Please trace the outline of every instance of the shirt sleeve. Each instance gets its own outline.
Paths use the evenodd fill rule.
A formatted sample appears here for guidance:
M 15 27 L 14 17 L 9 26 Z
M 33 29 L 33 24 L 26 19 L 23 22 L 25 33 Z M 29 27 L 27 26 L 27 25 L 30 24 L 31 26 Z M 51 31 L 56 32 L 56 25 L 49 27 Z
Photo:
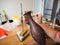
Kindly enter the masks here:
M 60 40 L 60 32 L 59 33 L 58 31 L 57 36 Z

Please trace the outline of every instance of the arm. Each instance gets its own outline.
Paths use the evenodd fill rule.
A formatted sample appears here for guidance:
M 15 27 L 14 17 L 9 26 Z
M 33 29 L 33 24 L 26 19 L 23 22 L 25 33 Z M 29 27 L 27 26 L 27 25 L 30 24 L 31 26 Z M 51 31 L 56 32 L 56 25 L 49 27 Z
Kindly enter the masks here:
M 38 19 L 37 18 L 39 18 L 39 17 L 36 18 L 35 16 L 35 20 L 37 20 L 36 22 L 43 28 L 46 34 L 52 39 L 55 41 L 60 43 L 60 32 L 56 31 L 48 27 L 49 27 L 39 22 L 39 21 L 42 21 L 40 20 L 38 21 Z
M 59 32 L 54 30 L 43 24 L 40 24 L 40 25 L 44 30 L 47 35 L 56 42 L 59 42 L 60 44 L 60 33 Z

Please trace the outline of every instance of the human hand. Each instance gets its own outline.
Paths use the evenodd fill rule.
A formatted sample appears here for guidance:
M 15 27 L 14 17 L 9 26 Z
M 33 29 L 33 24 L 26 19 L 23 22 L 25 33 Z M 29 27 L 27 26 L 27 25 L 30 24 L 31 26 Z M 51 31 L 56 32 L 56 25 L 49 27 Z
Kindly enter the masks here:
M 33 20 L 38 24 L 42 23 L 42 16 L 43 15 L 37 14 L 33 16 Z

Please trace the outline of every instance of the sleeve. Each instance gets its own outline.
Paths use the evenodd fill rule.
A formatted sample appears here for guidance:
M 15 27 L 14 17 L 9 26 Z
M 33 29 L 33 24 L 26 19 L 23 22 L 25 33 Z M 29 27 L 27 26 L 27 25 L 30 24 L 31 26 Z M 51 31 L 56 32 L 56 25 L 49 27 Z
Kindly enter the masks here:
M 59 33 L 58 31 L 57 36 L 60 40 L 60 32 Z

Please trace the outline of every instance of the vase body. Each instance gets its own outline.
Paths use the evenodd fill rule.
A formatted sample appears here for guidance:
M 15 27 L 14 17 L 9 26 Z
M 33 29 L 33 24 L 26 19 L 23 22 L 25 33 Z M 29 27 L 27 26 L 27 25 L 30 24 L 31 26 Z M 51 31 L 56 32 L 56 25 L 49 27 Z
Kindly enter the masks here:
M 44 31 L 41 26 L 36 23 L 32 18 L 31 15 L 31 11 L 28 12 L 24 14 L 24 15 L 28 17 L 30 25 L 31 33 L 33 38 L 38 44 L 39 45 L 46 45 L 45 40 L 45 35 Z

